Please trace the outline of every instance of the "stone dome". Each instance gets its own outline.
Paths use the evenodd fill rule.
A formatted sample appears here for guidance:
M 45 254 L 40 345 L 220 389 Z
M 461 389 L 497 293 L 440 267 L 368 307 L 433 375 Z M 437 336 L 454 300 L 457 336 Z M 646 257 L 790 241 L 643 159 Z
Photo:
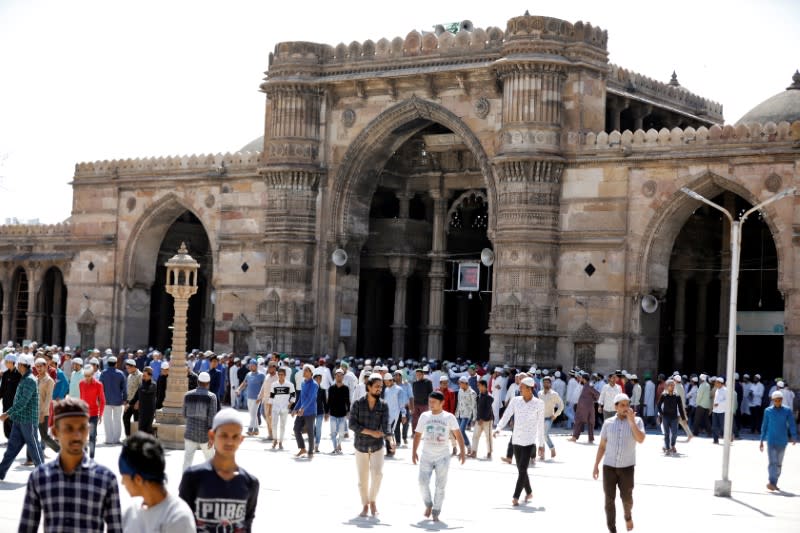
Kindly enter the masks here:
M 786 90 L 771 97 L 756 106 L 739 119 L 736 124 L 755 123 L 759 123 L 763 124 L 769 122 L 778 123 L 782 121 L 792 122 L 800 119 L 800 71 L 796 71 L 792 78 L 793 82 Z
M 237 152 L 259 152 L 263 150 L 264 138 L 262 135 L 242 147 Z

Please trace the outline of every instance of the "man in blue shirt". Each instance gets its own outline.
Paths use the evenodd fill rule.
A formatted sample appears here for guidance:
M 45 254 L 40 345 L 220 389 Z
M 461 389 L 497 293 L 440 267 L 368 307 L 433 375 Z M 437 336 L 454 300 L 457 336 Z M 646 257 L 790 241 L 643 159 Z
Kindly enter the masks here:
M 313 458 L 315 425 L 317 408 L 317 393 L 319 386 L 312 378 L 314 370 L 313 365 L 307 364 L 303 366 L 303 375 L 304 381 L 301 388 L 300 399 L 296 405 L 294 428 L 294 432 L 299 450 L 295 457 L 301 457 L 307 453 L 309 460 Z M 306 451 L 303 433 L 304 428 L 308 436 L 309 442 L 309 452 Z
M 259 407 L 258 398 L 265 379 L 265 375 L 258 372 L 256 359 L 250 359 L 248 366 L 250 371 L 245 377 L 239 388 L 240 393 L 246 389 L 247 406 L 250 416 L 250 420 L 247 432 L 248 436 L 258 435 L 259 431 L 259 426 L 257 414 Z
M 777 483 L 781 472 L 782 463 L 788 441 L 787 435 L 791 434 L 792 445 L 796 443 L 797 435 L 796 425 L 791 408 L 783 406 L 783 394 L 777 390 L 771 394 L 773 405 L 764 410 L 761 428 L 761 439 L 759 448 L 763 453 L 765 440 L 767 441 L 768 461 L 769 459 L 768 472 L 769 481 L 766 487 L 771 491 L 778 491 Z
M 59 360 L 57 356 L 48 358 L 48 365 L 55 369 L 56 375 L 52 398 L 55 401 L 64 399 L 69 391 L 69 381 L 66 375 L 59 366 Z
M 100 374 L 99 380 L 103 385 L 106 404 L 103 414 L 103 423 L 105 428 L 106 444 L 119 444 L 122 431 L 122 417 L 125 401 L 127 398 L 127 379 L 124 373 L 120 370 L 116 368 L 117 358 L 112 355 L 107 360 L 108 367 Z

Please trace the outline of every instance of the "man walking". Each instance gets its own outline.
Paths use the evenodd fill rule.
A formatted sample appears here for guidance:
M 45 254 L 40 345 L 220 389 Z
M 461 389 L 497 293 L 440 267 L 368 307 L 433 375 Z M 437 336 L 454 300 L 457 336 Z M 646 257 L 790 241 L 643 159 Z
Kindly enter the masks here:
M 317 410 L 317 399 L 319 386 L 313 378 L 314 367 L 307 363 L 303 368 L 303 381 L 301 389 L 299 401 L 294 412 L 295 417 L 294 428 L 294 432 L 298 448 L 297 457 L 301 457 L 307 454 L 309 460 L 313 459 L 315 440 L 315 425 Z M 304 429 L 307 434 L 309 443 L 309 450 L 306 449 L 303 434 Z
M 414 407 L 414 411 L 412 417 L 412 431 L 416 431 L 416 425 L 421 414 L 427 409 L 428 403 L 428 396 L 433 390 L 433 385 L 420 367 L 415 370 L 415 376 L 416 380 L 412 383 L 412 390 Z
M 727 399 L 728 391 L 726 386 L 722 377 L 718 377 L 714 380 L 715 386 L 713 399 L 712 416 L 712 435 L 714 444 L 719 444 L 719 438 L 724 436 L 724 418 L 727 412 Z
M 183 412 L 186 422 L 184 441 L 184 455 L 183 470 L 185 471 L 192 466 L 195 451 L 200 450 L 207 461 L 212 457 L 213 453 L 212 443 L 209 437 L 209 432 L 213 424 L 214 418 L 218 411 L 218 405 L 217 397 L 209 389 L 211 379 L 209 374 L 202 371 L 198 377 L 198 384 L 197 388 L 188 392 L 184 395 Z
M 773 404 L 763 412 L 759 450 L 764 452 L 764 441 L 767 440 L 768 464 L 768 481 L 767 488 L 771 491 L 779 490 L 777 484 L 781 473 L 781 469 L 787 443 L 787 434 L 791 434 L 791 441 L 794 446 L 797 439 L 797 430 L 791 407 L 783 407 L 784 394 L 776 390 L 771 396 Z
M 543 390 L 539 391 L 538 398 L 544 402 L 544 413 L 545 419 L 544 435 L 546 444 L 550 451 L 551 458 L 556 457 L 556 451 L 553 443 L 549 435 L 551 429 L 554 421 L 560 416 L 564 409 L 564 403 L 558 392 L 552 388 L 552 378 L 545 375 L 542 381 L 543 385 Z M 544 460 L 544 447 L 539 447 L 539 458 Z M 562 381 L 558 378 L 557 381 Z
M 106 444 L 119 444 L 122 431 L 122 420 L 124 405 L 127 395 L 126 378 L 124 373 L 120 370 L 116 368 L 117 359 L 114 355 L 108 358 L 108 366 L 101 372 L 99 380 L 103 386 L 106 406 L 103 417 L 103 423 L 105 431 Z
M 258 372 L 258 367 L 256 359 L 252 358 L 248 364 L 250 372 L 246 375 L 239 388 L 239 393 L 246 391 L 247 406 L 250 417 L 249 425 L 247 431 L 247 436 L 259 435 L 259 429 L 258 415 L 259 405 L 259 396 L 265 380 L 265 375 Z
M 468 376 L 461 376 L 459 379 L 459 387 L 455 414 L 464 445 L 468 448 L 469 455 L 471 456 L 472 452 L 469 438 L 467 434 L 468 427 L 476 420 L 477 414 L 477 397 L 476 392 L 470 387 Z
M 462 431 L 454 415 L 443 410 L 444 395 L 439 391 L 435 391 L 430 394 L 429 401 L 430 410 L 425 412 L 421 415 L 415 432 L 412 451 L 412 464 L 420 463 L 419 481 L 420 489 L 425 507 L 424 516 L 438 522 L 443 502 L 450 462 L 450 458 L 448 441 L 450 434 L 458 443 L 460 452 L 459 457 L 462 465 L 465 461 L 465 446 L 462 436 Z M 430 488 L 430 478 L 436 472 L 435 493 L 432 499 Z M 467 376 L 462 376 L 459 380 L 464 380 L 461 384 L 474 396 L 474 392 L 469 386 Z M 424 443 L 421 460 L 418 456 L 417 452 L 421 439 Z
M 126 437 L 131 436 L 131 418 L 138 423 L 139 418 L 138 413 L 138 409 L 135 403 L 134 398 L 142 382 L 142 372 L 138 367 L 136 361 L 129 358 L 126 362 L 126 369 L 128 373 L 127 377 L 125 409 L 123 416 L 123 424 Z
M 366 395 L 352 404 L 349 418 L 350 428 L 355 434 L 354 446 L 359 480 L 358 484 L 362 506 L 361 517 L 366 517 L 369 509 L 373 517 L 378 514 L 376 501 L 383 475 L 382 471 L 384 462 L 384 439 L 389 439 L 391 452 L 395 446 L 394 438 L 390 430 L 388 405 L 381 399 L 382 379 L 380 374 L 376 372 L 367 377 Z
M 749 392 L 750 398 L 748 399 L 750 404 L 749 406 L 751 415 L 751 432 L 755 433 L 759 432 L 762 424 L 763 410 L 762 402 L 764 398 L 765 390 L 764 384 L 762 383 L 760 374 L 754 374 L 753 381 Z
M 678 420 L 684 421 L 686 416 L 682 400 L 680 396 L 676 391 L 676 382 L 672 379 L 666 380 L 666 388 L 659 399 L 657 406 L 658 412 L 662 419 L 662 427 L 664 438 L 664 446 L 661 450 L 667 455 L 676 455 L 677 453 L 675 446 L 677 438 L 678 424 Z
M 492 396 L 488 393 L 488 382 L 482 378 L 478 383 L 479 394 L 476 399 L 476 418 L 472 440 L 473 445 L 470 456 L 477 459 L 477 452 L 479 445 L 481 435 L 485 433 L 488 449 L 486 458 L 491 460 L 492 450 L 493 445 L 492 440 L 493 411 L 492 406 L 493 400 Z
M 700 374 L 699 379 L 699 384 L 696 397 L 696 407 L 693 420 L 692 429 L 693 433 L 699 435 L 702 430 L 711 433 L 709 425 L 709 419 L 710 411 L 712 406 L 711 401 L 711 392 L 707 374 Z
M 272 384 L 270 394 L 273 429 L 272 427 L 273 441 L 272 450 L 278 448 L 283 451 L 283 446 L 282 441 L 284 440 L 286 423 L 289 412 L 296 400 L 296 394 L 294 386 L 286 377 L 287 371 L 285 367 L 280 367 L 277 372 L 278 379 Z
M 615 396 L 623 392 L 621 388 L 617 383 L 618 374 L 610 373 L 608 376 L 608 381 L 602 388 L 598 402 L 598 414 L 603 414 L 603 420 L 615 416 L 614 403 Z
M 7 412 L 13 405 L 18 385 L 22 377 L 16 366 L 17 360 L 17 356 L 13 354 L 7 354 L 4 359 L 6 369 L 0 377 L 0 397 L 3 403 L 3 413 Z M 6 419 L 3 423 L 3 429 L 6 439 L 9 439 L 12 429 L 12 423 L 11 419 Z
M 4 479 L 6 474 L 23 446 L 27 446 L 27 450 L 36 466 L 42 465 L 43 461 L 41 445 L 38 438 L 37 431 L 39 399 L 36 378 L 32 375 L 33 357 L 29 355 L 20 355 L 17 364 L 21 377 L 14 399 L 13 406 L 0 416 L 0 420 L 4 422 L 9 419 L 13 422 L 7 445 L 6 451 L 0 465 L 0 481 Z
M 526 491 L 525 501 L 529 502 L 532 498 L 532 490 L 528 474 L 529 461 L 537 446 L 543 446 L 544 426 L 544 402 L 534 396 L 535 382 L 533 378 L 527 377 L 520 382 L 520 396 L 512 398 L 497 426 L 497 430 L 494 435 L 496 437 L 501 429 L 507 426 L 512 416 L 514 417 L 514 425 L 511 440 L 518 473 L 517 480 L 512 500 L 513 507 L 519 505 L 519 498 L 522 491 Z
M 51 404 L 53 400 L 53 392 L 55 383 L 48 373 L 48 366 L 45 358 L 38 358 L 35 362 L 35 367 L 38 374 L 37 378 L 38 388 L 38 400 L 39 404 L 38 411 L 38 427 L 40 438 L 42 445 L 42 456 L 44 459 L 44 446 L 51 448 L 54 452 L 59 452 L 59 444 L 48 434 L 49 425 L 48 423 Z M 30 454 L 30 450 L 28 450 L 29 463 L 32 464 Z
M 383 388 L 383 398 L 389 409 L 389 418 L 390 430 L 396 439 L 396 434 L 395 429 L 398 424 L 402 424 L 406 418 L 406 402 L 404 402 L 404 396 L 400 387 L 396 385 L 392 373 L 386 372 L 383 376 L 384 387 Z M 394 457 L 394 452 L 387 451 L 386 457 Z M 388 450 L 389 446 L 388 440 L 386 444 Z
M 585 372 L 581 372 L 580 376 L 581 384 L 581 389 L 576 407 L 575 423 L 574 423 L 572 436 L 569 440 L 575 443 L 581 435 L 584 425 L 587 425 L 589 443 L 593 443 L 594 439 L 595 415 L 595 404 L 599 397 L 599 393 L 588 381 L 589 375 Z
M 605 419 L 601 432 L 601 438 L 593 471 L 593 479 L 599 479 L 599 463 L 603 459 L 603 488 L 605 496 L 605 512 L 609 533 L 616 533 L 616 507 L 615 503 L 617 486 L 619 488 L 627 530 L 631 531 L 634 525 L 632 519 L 635 455 L 635 447 L 637 443 L 643 443 L 645 436 L 643 422 L 630 407 L 630 401 L 627 395 L 621 393 L 615 397 L 616 416 Z
M 37 467 L 29 477 L 18 531 L 34 533 L 38 531 L 42 513 L 44 516 L 44 531 L 78 531 L 90 533 L 122 532 L 121 515 L 117 479 L 113 472 L 86 456 L 84 452 L 89 433 L 89 408 L 84 401 L 71 397 L 55 403 L 53 432 L 60 444 L 60 452 L 55 460 Z
M 328 406 L 330 418 L 331 437 L 333 448 L 333 454 L 340 455 L 343 453 L 341 447 L 341 439 L 344 435 L 346 426 L 345 422 L 350 410 L 350 392 L 348 387 L 344 383 L 344 370 L 340 368 L 336 368 L 334 375 L 334 383 L 328 390 Z

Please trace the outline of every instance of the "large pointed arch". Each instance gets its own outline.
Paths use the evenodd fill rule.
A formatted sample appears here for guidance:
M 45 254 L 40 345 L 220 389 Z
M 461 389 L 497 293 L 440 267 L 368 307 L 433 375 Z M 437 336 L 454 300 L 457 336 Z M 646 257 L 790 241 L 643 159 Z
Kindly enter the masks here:
M 637 279 L 639 292 L 643 293 L 667 291 L 670 259 L 675 240 L 688 219 L 700 203 L 678 189 L 659 208 L 651 219 L 645 230 L 637 267 Z M 707 198 L 712 198 L 725 191 L 730 191 L 740 196 L 754 206 L 766 198 L 760 198 L 744 185 L 734 179 L 721 176 L 712 172 L 705 172 L 689 181 L 685 186 Z M 775 243 L 778 259 L 778 289 L 783 290 L 790 285 L 785 278 L 787 255 L 781 228 L 775 224 L 778 219 L 777 206 L 773 203 L 764 208 L 764 220 Z
M 483 145 L 470 128 L 453 112 L 438 104 L 417 97 L 413 97 L 388 109 L 371 121 L 350 145 L 338 169 L 334 186 L 332 219 L 336 242 L 344 243 L 354 238 L 366 238 L 370 201 L 377 187 L 377 175 L 392 153 L 409 138 L 431 123 L 437 123 L 448 128 L 459 137 L 473 154 L 485 179 L 489 200 L 489 230 L 490 236 L 495 226 L 496 186 L 491 164 Z
M 168 229 L 179 216 L 187 211 L 191 212 L 202 224 L 210 243 L 210 247 L 212 251 L 216 249 L 214 236 L 202 220 L 197 211 L 175 193 L 170 192 L 147 208 L 134 227 L 128 239 L 124 255 L 122 280 L 127 288 L 140 287 L 149 288 L 155 279 L 156 267 L 154 260 L 157 256 L 159 249 Z

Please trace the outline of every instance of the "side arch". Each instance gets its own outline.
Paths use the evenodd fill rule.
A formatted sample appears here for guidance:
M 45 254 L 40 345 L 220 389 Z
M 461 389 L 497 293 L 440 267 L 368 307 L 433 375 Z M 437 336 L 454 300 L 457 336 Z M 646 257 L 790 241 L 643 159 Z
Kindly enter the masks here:
M 370 200 L 377 187 L 377 175 L 394 150 L 415 133 L 432 123 L 437 123 L 448 128 L 459 137 L 473 154 L 485 179 L 489 200 L 489 229 L 490 235 L 495 227 L 496 208 L 496 187 L 491 163 L 481 142 L 470 128 L 455 114 L 441 105 L 417 97 L 413 97 L 384 111 L 369 123 L 350 145 L 337 171 L 334 187 L 332 221 L 336 241 L 343 244 L 352 238 L 366 237 Z
M 122 276 L 122 281 L 127 288 L 140 287 L 149 289 L 155 279 L 156 271 L 155 259 L 168 229 L 179 216 L 186 211 L 191 212 L 200 221 L 209 240 L 210 248 L 213 254 L 216 249 L 215 237 L 195 210 L 175 193 L 170 192 L 147 208 L 134 227 L 128 239 L 124 254 Z
M 656 292 L 661 294 L 667 290 L 670 258 L 676 238 L 690 216 L 702 204 L 677 189 L 659 208 L 651 219 L 644 232 L 637 267 L 637 288 L 640 293 Z M 757 205 L 761 200 L 750 189 L 733 179 L 727 178 L 711 172 L 706 172 L 689 181 L 685 186 L 710 199 L 726 191 L 739 195 L 752 205 Z M 774 202 L 763 209 L 765 222 L 769 228 L 778 256 L 778 288 L 782 291 L 791 284 L 785 279 L 787 255 L 781 236 L 781 230 L 775 221 L 779 216 Z

